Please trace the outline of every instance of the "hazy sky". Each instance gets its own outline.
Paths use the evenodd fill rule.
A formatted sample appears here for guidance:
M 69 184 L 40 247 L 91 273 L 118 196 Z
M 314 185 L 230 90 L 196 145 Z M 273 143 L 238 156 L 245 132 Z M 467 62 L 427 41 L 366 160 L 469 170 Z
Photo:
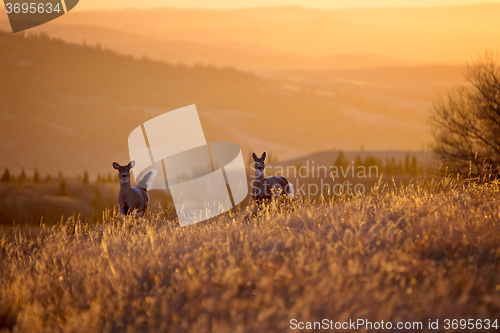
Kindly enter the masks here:
M 325 8 L 354 7 L 380 7 L 389 6 L 393 7 L 410 6 L 443 6 L 488 3 L 500 3 L 500 0 L 104 0 L 80 0 L 78 7 L 81 10 L 99 8 L 110 8 L 137 7 L 143 8 L 163 6 L 181 7 L 228 8 L 272 6 L 299 5 L 304 7 Z

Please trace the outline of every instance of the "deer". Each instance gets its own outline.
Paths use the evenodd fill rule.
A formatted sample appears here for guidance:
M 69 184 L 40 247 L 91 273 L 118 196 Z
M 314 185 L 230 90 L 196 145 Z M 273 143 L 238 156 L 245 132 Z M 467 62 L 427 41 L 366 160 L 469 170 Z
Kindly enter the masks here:
M 127 215 L 131 212 L 136 211 L 136 216 L 138 217 L 143 215 L 147 209 L 149 198 L 146 190 L 151 189 L 153 180 L 156 175 L 156 170 L 150 170 L 145 173 L 138 182 L 137 186 L 133 187 L 130 186 L 130 171 L 135 165 L 135 161 L 130 161 L 128 164 L 123 166 L 116 162 L 113 162 L 114 169 L 118 170 L 120 182 L 119 202 L 120 208 L 120 214 L 123 216 Z
M 292 184 L 284 177 L 280 176 L 276 176 L 265 178 L 264 175 L 266 153 L 265 151 L 259 159 L 255 153 L 252 154 L 255 164 L 255 168 L 256 174 L 253 185 L 253 197 L 255 201 L 259 202 L 271 199 L 279 195 L 286 195 L 290 197 L 294 195 L 294 190 Z

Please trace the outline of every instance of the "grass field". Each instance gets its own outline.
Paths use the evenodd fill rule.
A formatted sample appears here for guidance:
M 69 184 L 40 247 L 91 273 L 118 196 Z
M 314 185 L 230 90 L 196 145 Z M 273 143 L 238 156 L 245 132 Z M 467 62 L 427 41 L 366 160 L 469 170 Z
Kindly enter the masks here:
M 500 315 L 500 182 L 481 183 L 445 178 L 440 181 L 421 182 L 404 186 L 383 182 L 368 195 L 354 198 L 342 197 L 329 202 L 273 204 L 260 209 L 252 207 L 184 228 L 166 211 L 150 213 L 146 219 L 127 219 L 123 225 L 117 218 L 109 216 L 101 223 L 91 225 L 69 219 L 65 224 L 42 228 L 38 234 L 28 235 L 21 229 L 2 236 L 0 247 L 0 332 L 290 332 L 290 321 L 311 322 L 327 319 L 337 322 L 361 319 L 381 322 L 423 322 L 423 331 L 428 331 L 428 320 L 439 321 L 439 331 L 444 331 L 445 319 L 490 319 L 492 324 Z

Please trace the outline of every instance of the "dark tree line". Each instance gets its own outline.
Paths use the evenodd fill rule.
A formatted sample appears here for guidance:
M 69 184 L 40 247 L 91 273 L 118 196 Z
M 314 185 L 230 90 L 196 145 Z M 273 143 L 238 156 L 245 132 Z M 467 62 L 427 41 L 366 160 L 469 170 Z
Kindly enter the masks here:
M 394 157 L 388 158 L 384 161 L 380 158 L 369 155 L 363 159 L 361 155 L 357 155 L 353 162 L 347 160 L 343 151 L 340 151 L 332 165 L 345 170 L 350 166 L 354 166 L 355 168 L 362 166 L 367 168 L 372 167 L 377 167 L 379 172 L 385 174 L 394 175 L 398 174 L 417 175 L 422 174 L 424 170 L 423 166 L 418 161 L 417 157 L 406 152 L 404 160 L 398 160 Z

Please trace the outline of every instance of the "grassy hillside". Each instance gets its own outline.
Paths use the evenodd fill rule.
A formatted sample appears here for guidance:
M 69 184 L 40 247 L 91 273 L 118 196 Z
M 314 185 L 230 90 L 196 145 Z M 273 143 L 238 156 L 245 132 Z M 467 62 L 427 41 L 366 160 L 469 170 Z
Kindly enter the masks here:
M 428 320 L 439 321 L 439 331 L 445 331 L 445 319 L 488 319 L 492 325 L 500 313 L 499 289 L 500 253 L 500 185 L 498 181 L 480 185 L 470 182 L 457 182 L 447 178 L 440 182 L 413 184 L 403 187 L 383 184 L 370 195 L 351 199 L 345 197 L 313 206 L 303 203 L 246 210 L 219 217 L 212 221 L 181 228 L 176 220 L 162 212 L 152 214 L 144 220 L 129 219 L 123 224 L 110 216 L 102 225 L 94 226 L 71 220 L 53 228 L 45 228 L 37 235 L 29 237 L 20 229 L 10 236 L 3 235 L 0 245 L 0 330 L 49 332 L 58 331 L 91 332 L 289 332 L 291 318 L 300 322 L 330 320 L 334 323 L 360 319 L 381 322 L 422 322 L 423 332 L 428 332 Z
M 321 196 L 330 197 L 339 193 L 352 191 L 358 183 L 364 193 L 369 193 L 371 188 L 380 180 L 408 183 L 417 179 L 424 179 L 437 176 L 439 168 L 431 152 L 426 151 L 412 152 L 394 151 L 343 151 L 345 158 L 343 163 L 338 161 L 339 151 L 325 151 L 299 157 L 291 160 L 277 161 L 277 156 L 270 150 L 267 160 L 266 176 L 279 175 L 285 176 L 293 185 L 296 193 L 313 198 Z M 83 221 L 94 221 L 102 219 L 102 213 L 105 209 L 118 211 L 119 182 L 115 170 L 84 182 L 82 178 L 83 170 L 77 179 L 61 175 L 53 179 L 48 179 L 45 175 L 35 182 L 31 174 L 22 179 L 21 174 L 12 174 L 9 181 L 0 183 L 0 227 L 9 228 L 14 225 L 20 225 L 38 227 L 41 222 L 52 225 L 73 215 L 79 215 Z M 174 207 L 168 191 L 160 190 L 147 191 L 150 198 L 150 209 L 154 211 L 158 207 Z M 255 170 L 251 164 L 247 164 L 249 194 L 255 175 Z M 63 181 L 67 192 L 62 195 L 59 189 Z M 250 197 L 239 206 L 247 206 Z M 337 166 L 336 172 L 332 169 L 333 164 Z M 248 161 L 253 161 L 252 157 L 248 156 Z M 330 172 L 335 172 L 333 180 Z M 359 173 L 364 169 L 366 173 Z M 347 185 L 347 180 L 351 185 Z

